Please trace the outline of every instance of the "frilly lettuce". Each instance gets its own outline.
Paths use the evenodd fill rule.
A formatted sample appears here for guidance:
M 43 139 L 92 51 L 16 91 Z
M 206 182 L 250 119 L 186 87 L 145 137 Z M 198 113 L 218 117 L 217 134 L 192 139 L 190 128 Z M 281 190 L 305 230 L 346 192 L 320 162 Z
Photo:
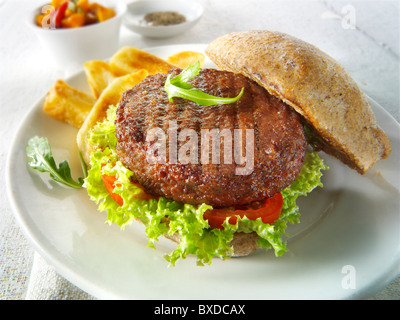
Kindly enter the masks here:
M 135 196 L 143 192 L 139 187 L 130 182 L 131 171 L 124 167 L 117 157 L 115 149 L 116 145 L 115 128 L 114 124 L 116 107 L 110 106 L 106 120 L 94 127 L 90 134 L 89 140 L 98 150 L 92 153 L 90 163 L 90 169 L 84 185 L 91 199 L 99 204 L 99 211 L 107 211 L 107 224 L 115 223 L 123 229 L 137 219 L 143 222 L 148 240 L 148 246 L 154 248 L 159 237 L 167 233 L 171 235 L 178 233 L 181 240 L 176 249 L 164 257 L 172 266 L 179 260 L 190 254 L 196 255 L 198 265 L 210 264 L 214 256 L 225 259 L 232 255 L 231 241 L 235 232 L 256 232 L 260 237 L 258 241 L 259 246 L 266 249 L 273 248 L 276 256 L 280 256 L 287 251 L 286 243 L 283 239 L 288 235 L 284 232 L 288 223 L 298 223 L 300 215 L 296 200 L 299 195 L 306 195 L 318 186 L 322 187 L 321 178 L 321 170 L 328 169 L 316 152 L 306 154 L 306 158 L 302 169 L 297 179 L 288 187 L 282 191 L 283 199 L 283 205 L 281 217 L 275 222 L 271 224 L 262 224 L 261 219 L 253 220 L 238 217 L 237 223 L 233 225 L 225 221 L 223 230 L 210 228 L 207 221 L 203 219 L 203 215 L 211 206 L 204 204 L 197 206 L 178 202 L 161 197 L 143 200 Z M 104 185 L 101 177 L 102 173 L 117 177 L 115 192 L 124 199 L 124 206 L 120 206 L 111 198 Z

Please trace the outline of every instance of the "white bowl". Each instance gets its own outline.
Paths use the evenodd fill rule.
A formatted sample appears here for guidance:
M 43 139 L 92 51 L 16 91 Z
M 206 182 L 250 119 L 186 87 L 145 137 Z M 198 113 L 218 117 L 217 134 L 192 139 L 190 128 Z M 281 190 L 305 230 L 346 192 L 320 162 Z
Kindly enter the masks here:
M 171 37 L 183 33 L 195 25 L 201 17 L 204 10 L 202 6 L 194 1 L 182 0 L 143 0 L 141 1 L 136 1 L 129 4 L 128 3 L 127 12 L 123 20 L 124 25 L 129 29 L 146 37 L 157 38 Z M 165 26 L 154 26 L 144 23 L 144 16 L 147 14 L 156 11 L 175 11 L 185 16 L 187 22 Z
M 113 8 L 116 12 L 116 16 L 103 22 L 76 28 L 54 29 L 45 29 L 37 25 L 35 18 L 42 10 L 43 6 L 39 7 L 30 14 L 27 21 L 32 31 L 36 34 L 44 49 L 57 65 L 69 65 L 73 63 L 81 64 L 87 61 L 95 59 L 104 59 L 110 57 L 118 50 L 119 42 L 119 34 L 123 16 L 126 11 L 126 4 L 115 1 L 97 1 L 101 4 Z

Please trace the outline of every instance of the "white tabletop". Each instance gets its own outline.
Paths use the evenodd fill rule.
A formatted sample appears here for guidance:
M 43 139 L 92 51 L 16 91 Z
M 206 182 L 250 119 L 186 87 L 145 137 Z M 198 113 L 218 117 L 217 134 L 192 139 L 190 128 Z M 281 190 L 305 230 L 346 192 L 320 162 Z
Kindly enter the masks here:
M 161 40 L 143 38 L 122 26 L 119 46 L 127 45 L 142 48 L 173 44 L 208 43 L 219 36 L 234 31 L 257 29 L 277 30 L 289 33 L 316 45 L 339 61 L 358 82 L 362 90 L 382 106 L 399 122 L 400 118 L 399 111 L 400 100 L 399 91 L 399 1 L 335 1 L 325 0 L 315 1 L 219 0 L 196 0 L 205 7 L 204 15 L 194 28 L 179 36 Z M 27 27 L 22 17 L 32 8 L 43 4 L 43 0 L 0 0 L 0 104 L 1 108 L 0 127 L 0 171 L 4 173 L 9 144 L 15 134 L 21 119 L 33 104 L 42 97 L 58 78 L 64 78 L 81 67 L 76 65 L 55 67 L 46 63 L 47 56 L 34 36 Z M 0 188 L 0 299 L 93 299 L 57 274 L 34 250 L 16 223 L 5 189 L 4 174 L 2 174 Z M 400 299 L 400 283 L 398 278 L 370 299 Z M 46 281 L 39 281 L 37 276 L 40 272 Z

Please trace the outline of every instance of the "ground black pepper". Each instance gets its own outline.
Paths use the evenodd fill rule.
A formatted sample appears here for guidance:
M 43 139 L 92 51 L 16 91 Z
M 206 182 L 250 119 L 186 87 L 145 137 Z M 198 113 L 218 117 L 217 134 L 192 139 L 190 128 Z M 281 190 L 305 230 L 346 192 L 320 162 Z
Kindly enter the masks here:
M 154 12 L 146 14 L 144 18 L 147 23 L 151 23 L 154 26 L 164 26 L 182 23 L 186 21 L 186 17 L 181 14 L 177 12 L 171 11 L 161 11 L 157 12 Z

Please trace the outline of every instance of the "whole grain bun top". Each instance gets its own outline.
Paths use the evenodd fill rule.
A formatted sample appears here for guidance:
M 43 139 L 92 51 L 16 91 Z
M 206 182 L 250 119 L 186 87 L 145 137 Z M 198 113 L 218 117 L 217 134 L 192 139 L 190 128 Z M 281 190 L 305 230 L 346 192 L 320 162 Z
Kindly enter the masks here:
M 377 125 L 376 120 L 366 97 L 361 91 L 356 83 L 344 69 L 331 57 L 316 47 L 306 42 L 284 33 L 267 31 L 248 31 L 228 34 L 217 39 L 210 43 L 206 50 L 208 57 L 221 69 L 242 74 L 252 79 L 272 94 L 278 97 L 302 115 L 306 123 L 317 136 L 323 150 L 339 159 L 352 168 L 363 174 L 375 164 L 378 160 L 386 158 L 390 153 L 390 143 L 388 138 L 381 128 Z

